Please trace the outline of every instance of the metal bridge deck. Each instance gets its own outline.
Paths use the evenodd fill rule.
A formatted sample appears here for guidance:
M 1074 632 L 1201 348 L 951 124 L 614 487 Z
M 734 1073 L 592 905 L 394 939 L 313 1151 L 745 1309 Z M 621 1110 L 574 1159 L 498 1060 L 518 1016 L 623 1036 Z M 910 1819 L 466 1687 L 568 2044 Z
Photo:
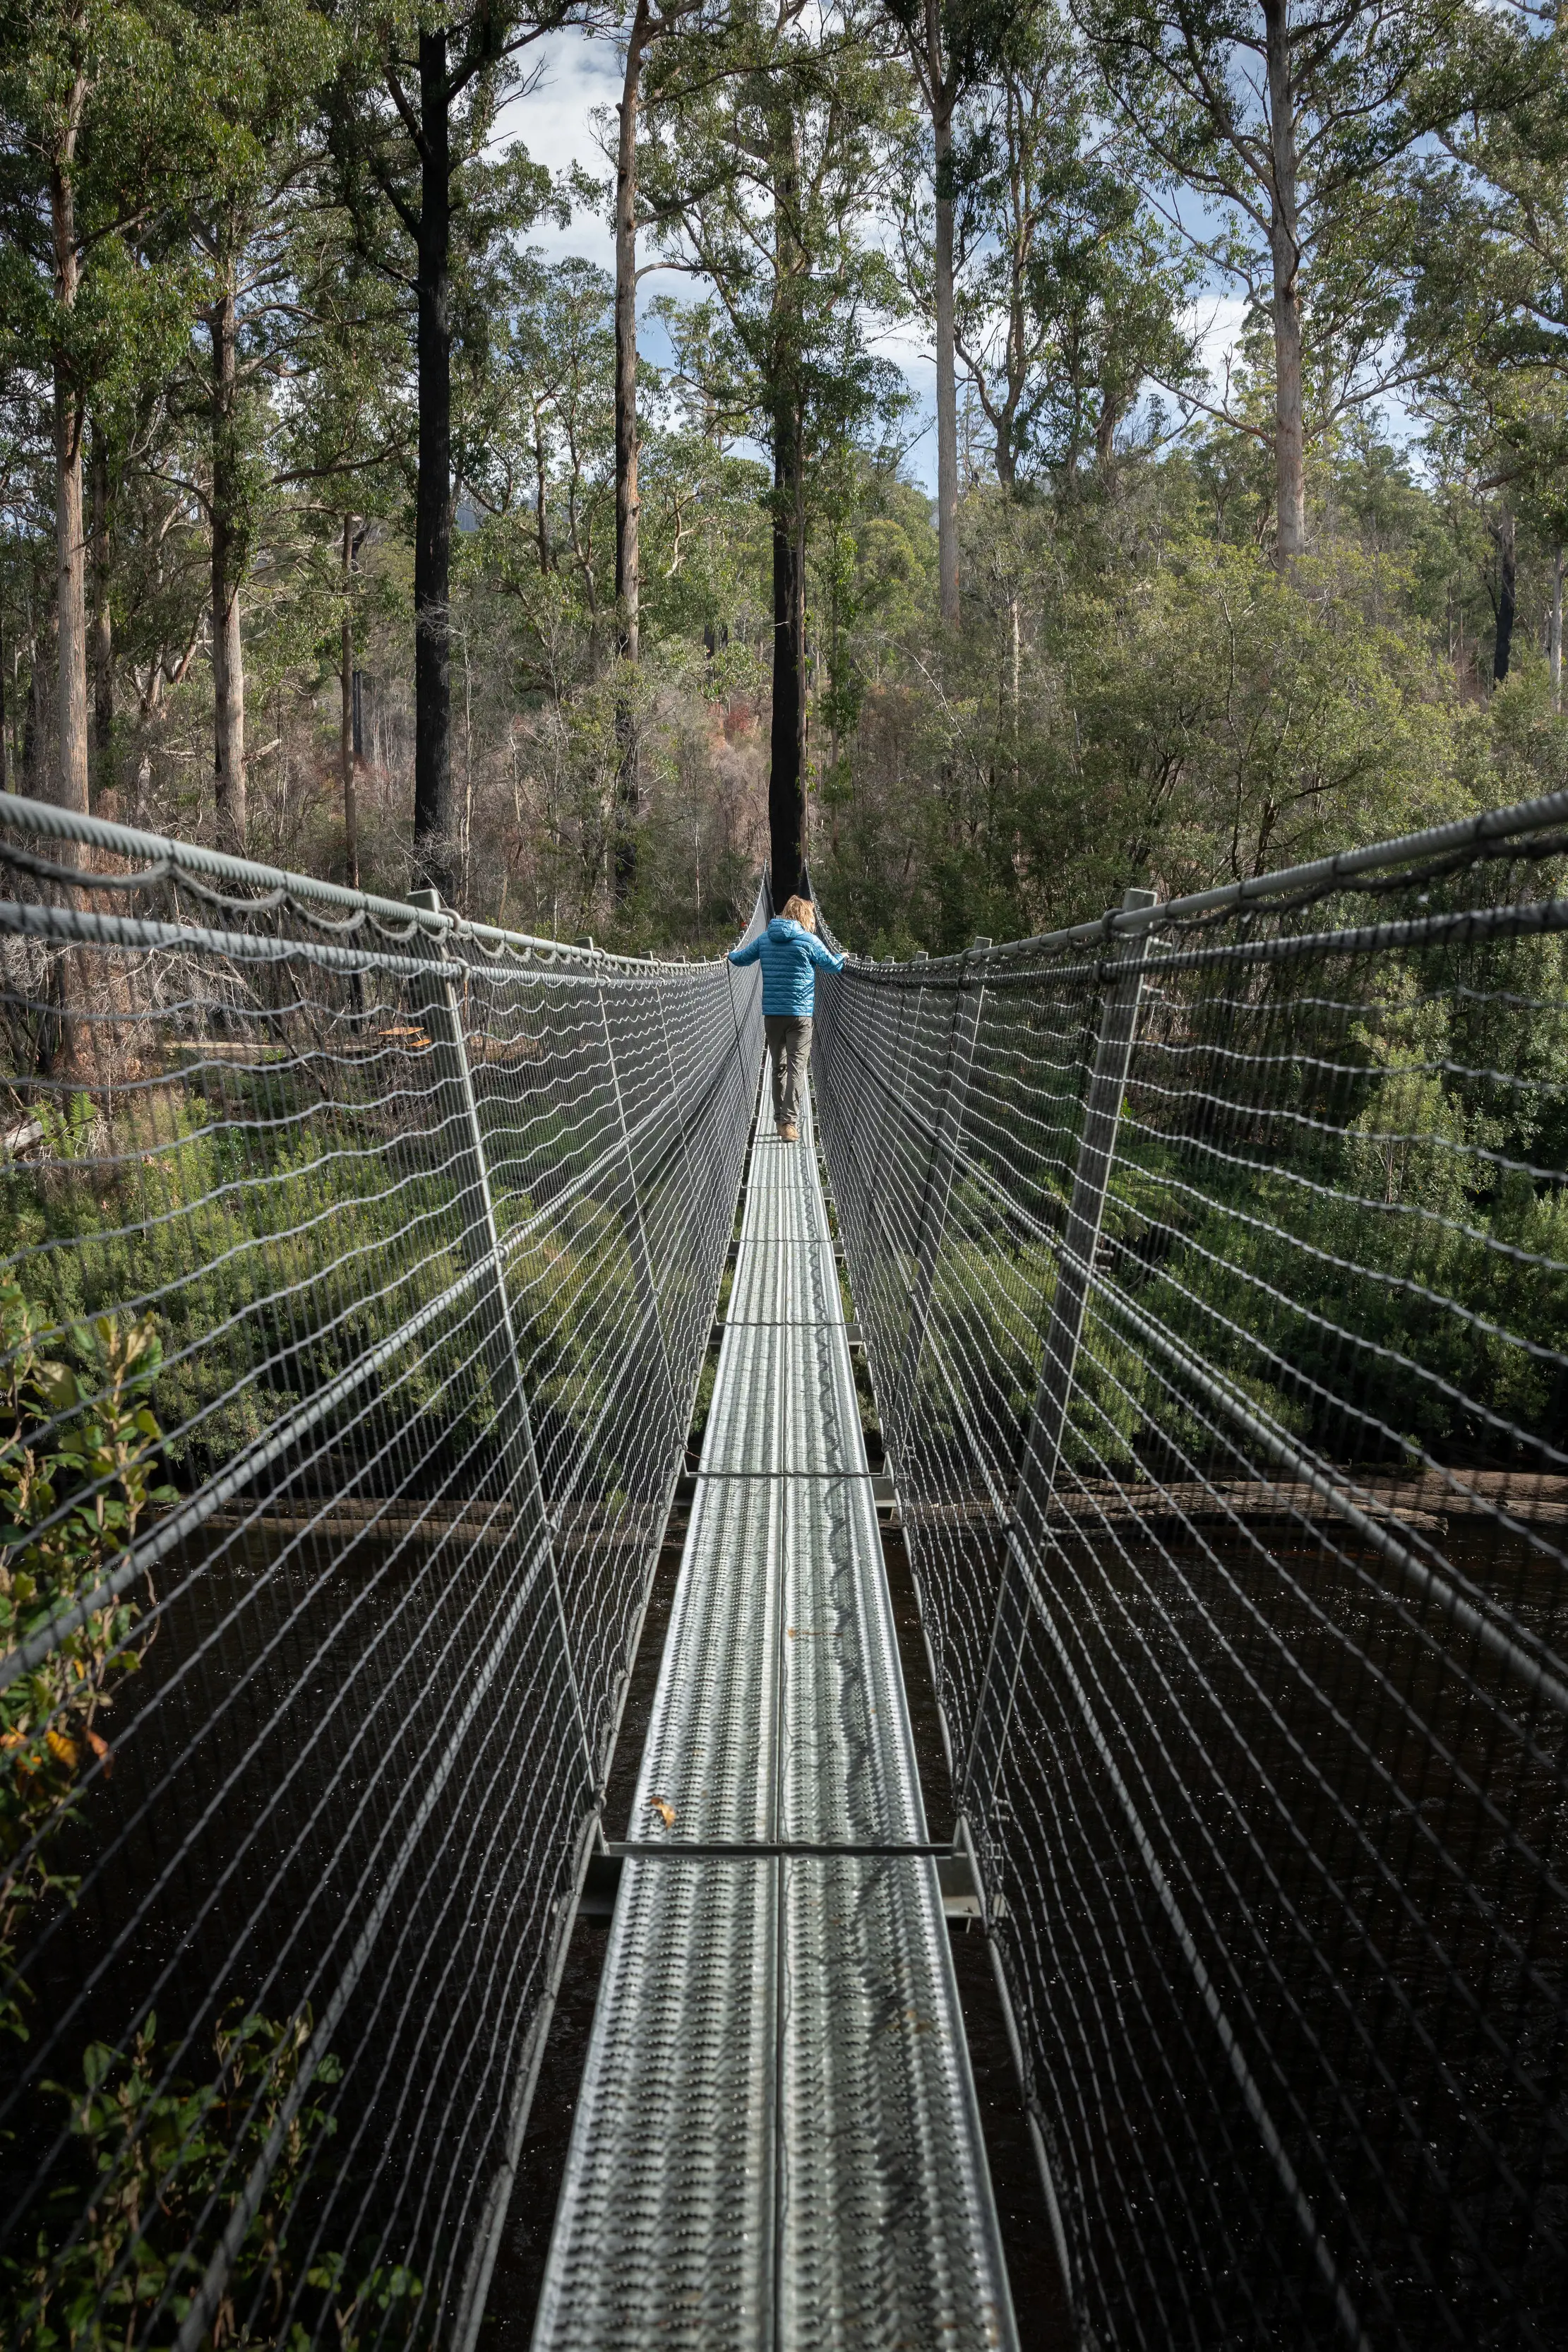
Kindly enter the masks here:
M 1016 2339 L 934 1860 L 909 1853 L 835 1853 L 821 1848 L 920 1846 L 926 1832 L 833 1255 L 808 1118 L 793 1148 L 760 1130 L 752 1149 L 741 1237 L 694 1505 L 630 1832 L 662 1850 L 626 1860 L 538 2321 L 536 2352 L 593 2352 L 593 2347 L 1011 2347 Z

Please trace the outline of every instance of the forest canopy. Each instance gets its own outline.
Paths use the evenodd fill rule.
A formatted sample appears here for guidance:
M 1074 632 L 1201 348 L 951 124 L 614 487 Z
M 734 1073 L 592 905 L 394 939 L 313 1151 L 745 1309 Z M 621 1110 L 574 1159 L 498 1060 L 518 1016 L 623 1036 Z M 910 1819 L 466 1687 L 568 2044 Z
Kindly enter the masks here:
M 466 914 L 535 931 L 695 953 L 733 936 L 766 859 L 784 889 L 804 862 L 841 936 L 877 955 L 1023 934 L 1100 910 L 1134 882 L 1176 893 L 1565 783 L 1561 614 L 1568 517 L 1568 39 L 1554 9 L 1467 0 L 0 0 L 0 762 L 5 788 L 397 894 L 430 882 Z M 528 153 L 563 39 L 602 43 L 620 93 L 570 173 L 553 176 Z M 605 264 L 559 253 L 572 219 L 600 224 Z M 893 352 L 935 370 L 935 415 Z

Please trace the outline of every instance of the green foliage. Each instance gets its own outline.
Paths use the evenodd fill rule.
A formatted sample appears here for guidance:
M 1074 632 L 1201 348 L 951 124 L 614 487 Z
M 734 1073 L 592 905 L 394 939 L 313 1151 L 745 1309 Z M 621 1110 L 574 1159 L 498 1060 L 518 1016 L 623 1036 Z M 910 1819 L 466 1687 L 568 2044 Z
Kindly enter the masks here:
M 161 2302 L 177 2326 L 207 2263 L 201 2232 L 213 2240 L 235 2188 L 258 2161 L 299 2079 L 311 2038 L 308 2010 L 286 2025 L 236 2012 L 216 2029 L 216 2077 L 197 2086 L 158 2062 L 156 2021 L 149 2015 L 128 2053 L 90 2044 L 78 2090 L 51 2084 L 83 2163 L 54 2193 L 58 2222 L 39 2231 L 29 2256 L 0 2263 L 0 2328 L 16 2352 L 104 2352 L 137 2336 Z M 174 1500 L 172 1488 L 154 1483 L 162 1433 L 147 1401 L 161 1370 L 162 1348 L 151 1317 L 126 1325 L 106 1315 L 69 1334 L 77 1368 L 40 1351 L 40 1318 L 13 1282 L 0 1286 L 0 1647 L 10 1653 L 75 1603 L 99 1593 L 149 1510 Z M 123 1595 L 93 1609 L 0 1695 L 0 2028 L 27 2041 L 32 1991 L 17 1971 L 18 1947 L 30 1917 L 46 1899 L 69 1904 L 77 1882 L 58 1867 L 56 1848 L 82 1807 L 89 1767 L 110 1772 L 114 1751 L 99 1727 L 144 1653 L 131 1644 L 141 1609 Z M 228 2278 L 211 2340 L 230 2346 L 276 2344 L 267 2313 L 282 2309 L 288 2277 L 281 2237 L 298 2192 L 336 2126 L 319 2095 L 340 2076 L 340 2062 L 326 2054 L 288 2118 L 264 2195 Z M 421 2284 L 403 2272 L 379 2272 L 349 2294 L 342 2257 L 328 2257 L 305 2282 L 330 2295 L 341 2344 L 353 2347 L 372 2317 L 408 2305 L 411 2332 Z M 308 2333 L 296 2322 L 286 2341 L 302 2347 Z
M 172 1488 L 154 1483 L 162 1433 L 146 1400 L 159 1371 L 162 1349 L 151 1318 L 125 1325 L 106 1315 L 71 1335 L 79 1370 L 39 1352 L 40 1318 L 13 1281 L 0 1286 L 0 1647 L 13 1652 L 74 1603 L 99 1593 L 108 1572 L 128 1549 L 148 1507 L 173 1499 Z M 135 1602 L 120 1596 L 94 1608 L 35 1665 L 0 1691 L 0 2028 L 26 2040 L 30 1990 L 17 1974 L 17 1949 L 29 1915 L 47 1895 L 70 1899 L 76 1881 L 57 1869 L 54 1848 L 80 1803 L 82 1778 L 95 1758 L 108 1771 L 112 1752 L 98 1727 L 120 1680 L 141 1663 L 129 1641 L 140 1612 Z
M 1197 269 L 1145 201 L 1129 142 L 1095 121 L 1104 99 L 1091 59 L 1054 0 L 1033 0 L 995 29 L 995 54 L 960 114 L 956 161 L 956 340 L 966 379 L 989 429 L 997 480 L 1009 487 L 1044 476 L 1070 479 L 1082 467 L 1108 462 L 1150 374 L 1172 389 L 1196 380 L 1192 336 L 1180 319 L 1196 289 Z M 913 177 L 909 190 L 915 212 L 904 238 L 917 293 L 929 310 L 928 227 Z
M 147 232 L 150 217 L 164 214 L 199 164 L 183 42 L 183 11 L 162 0 L 130 7 L 116 0 L 50 0 L 40 7 L 8 0 L 0 29 L 0 366 L 51 370 L 79 406 L 90 394 L 100 406 L 131 405 L 170 365 L 182 338 L 192 289 L 183 257 L 163 253 Z M 59 268 L 58 247 L 69 249 L 68 278 Z M 69 216 L 60 209 L 61 186 L 68 187 Z
M 666 310 L 695 420 L 721 418 L 731 435 L 749 428 L 812 504 L 830 487 L 821 471 L 847 444 L 896 417 L 908 400 L 900 375 L 874 350 L 875 320 L 900 307 L 899 289 L 886 256 L 863 234 L 866 210 L 894 176 L 911 95 L 872 17 L 852 8 L 817 26 L 747 5 L 733 10 L 721 32 L 667 43 L 649 69 L 650 139 L 640 166 L 656 242 L 677 266 L 698 266 L 716 288 L 716 304 L 686 325 Z
M 1552 1357 L 1568 1300 L 1562 1262 L 1565 1214 L 1559 1189 L 1531 1178 L 1526 1163 L 1559 1148 L 1564 1066 L 1560 1024 L 1547 1009 L 1562 1000 L 1563 958 L 1557 941 L 1522 941 L 1490 952 L 1491 970 L 1458 992 L 1437 960 L 1381 961 L 1366 979 L 1364 1012 L 1329 1032 L 1325 1055 L 1293 1059 L 1247 1149 L 1235 1152 L 1165 1144 L 1156 1114 L 1125 1139 L 1113 1182 L 1129 1249 L 1118 1276 L 1145 1311 L 1178 1334 L 1274 1421 L 1334 1456 L 1343 1444 L 1337 1407 L 1343 1328 L 1379 1353 L 1373 1411 L 1385 1435 L 1357 1443 L 1396 1461 L 1425 1452 L 1443 1459 L 1494 1456 L 1514 1428 L 1550 1433 L 1561 1410 Z M 1203 1035 L 1207 1016 L 1199 999 L 1164 1014 L 1173 1034 Z M 1290 1011 L 1283 980 L 1260 1001 L 1260 1023 Z M 1543 1008 L 1515 1022 L 1521 998 Z
M 95 2042 L 85 2053 L 80 2087 L 50 2086 L 66 2106 L 66 2126 L 81 2158 L 81 2179 L 59 2189 L 60 2232 L 41 2232 L 29 2260 L 8 2260 L 0 2284 L 9 2343 L 22 2352 L 104 2352 L 138 2339 L 160 2310 L 171 2337 L 185 2318 L 231 2203 L 266 2152 L 272 2158 L 255 2215 L 229 2266 L 219 2304 L 204 2340 L 229 2352 L 299 2351 L 319 2336 L 298 2318 L 280 2326 L 291 2294 L 302 2284 L 308 2307 L 326 2304 L 336 2342 L 347 2352 L 369 2339 L 406 2344 L 420 2339 L 423 2282 L 401 2266 L 377 2266 L 355 2287 L 342 2254 L 319 2256 L 299 2282 L 291 2268 L 287 2230 L 302 2191 L 319 2168 L 337 2126 L 323 2095 L 341 2076 L 341 2063 L 330 2053 L 311 2061 L 312 2018 L 308 2008 L 285 2023 L 234 2010 L 214 2032 L 214 2075 L 199 2084 L 172 2071 L 150 2013 L 127 2053 Z

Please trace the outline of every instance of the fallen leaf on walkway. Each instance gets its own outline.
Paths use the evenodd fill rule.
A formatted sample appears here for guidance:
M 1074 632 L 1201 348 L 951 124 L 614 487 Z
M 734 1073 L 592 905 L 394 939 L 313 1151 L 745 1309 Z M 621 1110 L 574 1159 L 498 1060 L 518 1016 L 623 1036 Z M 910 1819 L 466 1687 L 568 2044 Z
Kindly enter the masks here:
M 649 1800 L 650 1806 L 662 1819 L 666 1829 L 673 1828 L 676 1817 L 675 1809 L 666 1801 L 660 1798 L 655 1797 Z

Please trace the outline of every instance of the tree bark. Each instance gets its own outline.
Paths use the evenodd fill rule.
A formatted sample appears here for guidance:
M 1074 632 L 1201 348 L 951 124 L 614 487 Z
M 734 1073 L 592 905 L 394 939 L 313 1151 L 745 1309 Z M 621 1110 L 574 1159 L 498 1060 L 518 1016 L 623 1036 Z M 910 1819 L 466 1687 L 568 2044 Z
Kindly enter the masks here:
M 245 752 L 245 678 L 241 616 L 241 589 L 245 569 L 246 536 L 237 408 L 237 320 L 233 249 L 225 251 L 219 294 L 208 315 L 212 353 L 211 615 L 214 741 L 214 789 L 218 845 L 242 855 L 246 844 L 247 818 Z
M 43 773 L 47 721 L 47 661 L 45 644 L 36 627 L 31 633 L 29 684 L 20 752 L 20 786 L 23 796 L 35 799 L 47 796 Z M 57 610 L 51 604 L 48 626 L 51 635 L 57 633 Z
M 54 452 L 56 473 L 56 511 L 57 693 L 57 761 L 56 798 L 61 806 L 85 814 L 89 806 L 86 594 L 82 461 L 83 407 L 62 352 L 54 365 Z M 68 126 L 50 164 L 50 201 L 57 305 L 67 314 L 75 309 L 79 275 L 74 214 L 73 163 L 79 103 L 68 110 Z
M 774 644 L 768 807 L 771 878 L 775 906 L 798 890 L 806 857 L 805 752 L 806 667 L 804 657 L 804 520 L 798 404 L 788 398 L 775 413 L 774 507 L 772 542 Z
M 534 415 L 535 437 L 533 449 L 536 475 L 535 523 L 539 571 L 547 578 L 550 568 L 549 552 L 548 495 L 548 454 L 543 436 L 540 410 L 536 408 Z
M 1503 503 L 1497 526 L 1500 564 L 1500 575 L 1494 641 L 1493 684 L 1501 684 L 1509 675 L 1517 608 L 1517 535 L 1515 517 L 1511 507 Z
M 649 0 L 639 0 L 629 36 L 620 121 L 616 190 L 615 370 L 616 587 L 619 646 L 622 657 L 634 664 L 639 658 L 639 522 L 636 313 L 636 139 L 641 76 L 650 29 Z
M 1552 597 L 1549 614 L 1548 652 L 1552 709 L 1555 715 L 1562 711 L 1563 625 L 1564 550 L 1560 541 L 1553 549 L 1552 582 Z
M 1016 584 L 1010 589 L 1009 602 L 1010 649 L 1010 691 L 1009 701 L 1013 781 L 1016 789 L 1019 779 L 1019 749 L 1021 698 L 1021 605 L 1019 593 Z
M 636 137 L 641 76 L 651 24 L 650 0 L 638 0 L 629 36 L 620 121 L 616 179 L 615 379 L 616 552 L 615 581 L 619 654 L 622 662 L 634 667 L 640 659 L 640 610 L 636 301 Z M 639 753 L 635 716 L 630 698 L 622 694 L 615 709 L 618 747 L 613 889 L 618 905 L 628 901 L 635 884 L 638 845 L 636 827 L 640 806 Z
M 112 620 L 110 590 L 109 476 L 107 441 L 101 427 L 94 423 L 92 441 L 91 482 L 93 572 L 94 591 L 92 647 L 93 680 L 93 788 L 95 800 L 101 808 L 114 793 L 113 739 L 114 711 Z
M 1292 85 L 1288 0 L 1263 0 L 1269 95 L 1270 149 L 1270 242 L 1276 378 L 1274 453 L 1276 477 L 1276 561 L 1288 571 L 1306 548 L 1301 325 L 1298 229 L 1296 110 Z
M 939 603 L 942 620 L 948 627 L 957 627 L 960 614 L 957 535 L 957 444 L 955 339 L 954 214 L 951 163 L 953 94 L 943 72 L 939 0 L 925 0 L 926 61 L 935 147 L 935 268 Z
M 346 876 L 349 887 L 359 888 L 355 763 L 356 743 L 352 614 L 350 603 L 354 550 L 354 518 L 344 516 L 342 538 L 342 589 L 343 604 L 340 643 L 340 764 L 344 814 Z
M 447 40 L 444 29 L 420 31 L 422 191 L 416 262 L 418 437 L 414 566 L 415 772 L 414 860 L 417 879 L 450 897 L 455 887 L 451 803 L 450 558 L 452 520 L 450 257 L 452 217 Z
M 805 526 L 798 308 L 800 267 L 796 218 L 799 201 L 799 131 L 791 117 L 779 126 L 775 153 L 775 276 L 773 303 L 772 426 L 774 484 L 772 522 L 773 648 L 768 806 L 771 884 L 776 907 L 798 890 L 806 859 L 806 798 Z

